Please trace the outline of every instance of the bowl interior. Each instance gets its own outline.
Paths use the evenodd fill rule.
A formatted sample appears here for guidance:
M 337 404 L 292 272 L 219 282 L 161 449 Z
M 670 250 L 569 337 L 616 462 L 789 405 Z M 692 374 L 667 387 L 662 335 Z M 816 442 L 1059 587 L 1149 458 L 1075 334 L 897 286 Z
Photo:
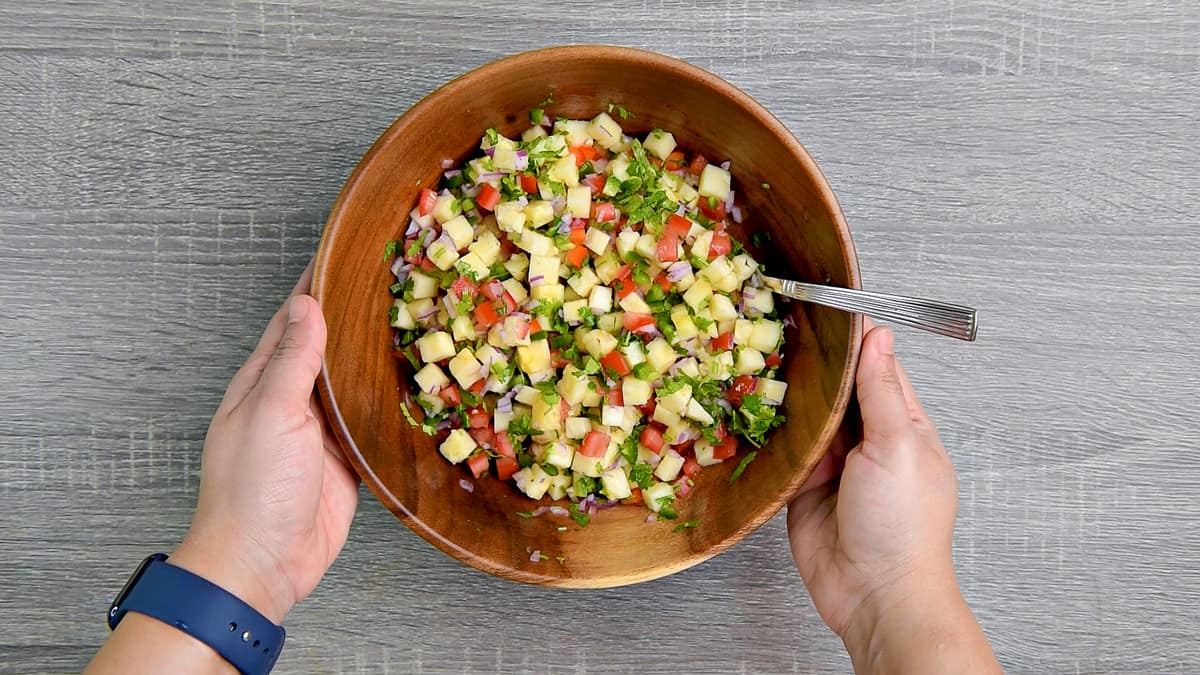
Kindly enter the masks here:
M 379 498 L 421 536 L 453 556 L 483 570 L 523 582 L 598 588 L 641 581 L 683 569 L 723 550 L 769 519 L 794 494 L 835 436 L 849 397 L 861 323 L 846 313 L 795 303 L 784 309 L 795 321 L 787 330 L 783 372 L 789 385 L 784 407 L 788 419 L 737 482 L 727 482 L 736 461 L 706 468 L 690 496 L 679 502 L 679 522 L 698 519 L 699 526 L 673 534 L 670 521 L 647 524 L 642 506 L 620 506 L 600 512 L 586 528 L 551 515 L 530 519 L 515 515 L 537 506 L 509 485 L 490 477 L 476 482 L 473 494 L 458 486 L 470 474 L 440 457 L 434 440 L 408 425 L 398 408 L 402 400 L 410 401 L 409 365 L 393 358 L 388 316 L 390 274 L 381 257 L 386 242 L 401 235 L 420 187 L 437 184 L 444 159 L 463 160 L 475 153 L 482 131 L 492 126 L 513 137 L 528 126 L 527 110 L 554 93 L 546 112 L 555 116 L 590 117 L 616 102 L 637 116 L 621 123 L 632 134 L 659 127 L 673 132 L 683 148 L 700 151 L 713 161 L 731 160 L 735 186 L 748 218 L 738 237 L 748 245 L 747 232 L 770 232 L 770 243 L 751 250 L 771 274 L 858 288 L 858 268 L 848 230 L 825 180 L 806 152 L 778 121 L 745 94 L 703 70 L 660 55 L 613 47 L 566 47 L 518 55 L 475 70 L 437 90 L 397 120 L 363 158 L 332 211 L 319 251 L 313 286 L 329 325 L 326 363 L 319 385 L 324 405 L 353 465 Z M 541 562 L 530 562 L 532 550 L 541 551 Z

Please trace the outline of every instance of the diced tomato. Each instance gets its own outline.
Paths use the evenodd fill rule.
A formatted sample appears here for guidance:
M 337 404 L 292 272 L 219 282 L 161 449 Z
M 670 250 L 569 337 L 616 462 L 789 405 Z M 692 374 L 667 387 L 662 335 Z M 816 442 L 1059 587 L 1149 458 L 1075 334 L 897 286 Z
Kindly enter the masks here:
M 726 216 L 725 205 L 724 201 L 715 200 L 715 206 L 710 205 L 708 197 L 699 199 L 699 206 L 703 215 L 714 221 L 722 221 Z
M 672 286 L 672 282 L 668 279 L 665 273 L 661 273 L 654 279 L 654 283 L 661 287 L 665 291 L 670 291 Z
M 581 183 L 590 189 L 593 197 L 601 193 L 605 184 L 606 184 L 607 178 L 605 174 L 597 173 L 581 179 Z
M 615 406 L 624 406 L 623 395 L 623 389 L 619 384 L 609 389 L 605 396 L 605 399 L 608 405 Z
M 457 299 L 461 300 L 465 297 L 469 297 L 474 298 L 478 292 L 478 288 L 475 282 L 471 281 L 467 276 L 459 276 L 451 285 L 451 290 Z
M 494 304 L 490 302 L 484 302 L 475 307 L 473 311 L 473 316 L 475 324 L 485 330 L 489 328 L 500 320 L 499 314 L 497 312 Z
M 599 222 L 610 222 L 616 220 L 616 210 L 612 203 L 608 202 L 601 202 L 597 203 L 593 203 L 591 213 L 592 220 Z
M 683 238 L 690 231 L 692 223 L 687 218 L 677 214 L 672 214 L 668 219 L 665 233 L 670 233 L 679 238 Z
M 501 259 L 506 260 L 519 250 L 515 243 L 506 236 L 501 238 Z
M 503 285 L 498 280 L 493 280 L 482 285 L 479 289 L 487 300 L 496 300 L 500 298 L 505 291 Z
M 643 313 L 628 312 L 624 312 L 622 316 L 622 324 L 625 330 L 635 332 L 655 324 L 655 320 L 652 315 Z
M 504 432 L 496 433 L 494 437 L 495 450 L 504 458 L 516 458 L 515 451 L 511 439 L 506 431 Z
M 656 401 L 654 397 L 651 397 L 646 404 L 637 407 L 640 412 L 648 417 L 653 415 L 656 408 Z
M 414 265 L 420 264 L 423 258 L 423 252 L 420 246 L 414 246 L 417 240 L 414 238 L 405 240 L 403 245 L 404 257 L 405 261 Z M 407 252 L 412 251 L 411 255 Z
M 501 480 L 509 480 L 520 468 L 518 461 L 513 457 L 501 457 L 496 460 L 496 469 L 497 477 Z
M 422 257 L 419 263 L 419 268 L 424 271 L 431 272 L 440 272 L 440 270 L 433 261 L 426 257 Z
M 684 152 L 676 151 L 669 154 L 665 162 L 664 168 L 668 171 L 682 170 L 686 165 Z
M 632 267 L 630 264 L 625 264 L 619 269 L 617 274 L 612 283 L 612 286 L 618 297 L 623 299 L 635 290 L 637 286 L 631 281 Z
M 598 431 L 593 430 L 586 435 L 579 451 L 583 455 L 589 457 L 603 457 L 607 451 L 610 438 L 608 434 Z
M 689 455 L 685 460 L 682 469 L 682 474 L 687 478 L 693 478 L 700 472 L 702 468 L 695 458 Z
M 659 453 L 664 444 L 663 428 L 656 423 L 651 423 L 645 427 L 641 433 L 639 440 L 641 444 L 654 453 Z
M 479 207 L 488 211 L 492 211 L 499 202 L 501 196 L 499 191 L 492 185 L 488 183 L 484 183 L 480 188 L 475 200 L 476 203 Z
M 643 500 L 640 487 L 633 487 L 631 491 L 631 496 L 621 501 L 622 504 L 637 504 L 642 502 Z
M 718 336 L 710 341 L 710 349 L 715 352 L 728 351 L 732 349 L 733 345 L 732 336 L 732 332 L 728 332 L 717 335 Z
M 736 437 L 730 436 L 713 446 L 713 458 L 721 460 L 727 459 L 734 456 L 737 452 L 738 442 Z
M 598 158 L 599 154 L 594 145 L 580 144 L 582 145 L 571 146 L 567 149 L 575 158 L 576 167 L 581 166 L 586 162 Z
M 531 333 L 536 333 L 544 329 L 543 328 L 540 319 L 535 317 L 529 323 L 529 329 Z
M 517 309 L 518 305 L 512 295 L 506 290 L 502 294 L 503 303 L 505 310 L 505 314 L 511 313 Z
M 674 233 L 668 232 L 662 235 L 656 244 L 657 248 L 657 256 L 660 261 L 665 262 L 673 262 L 678 260 L 679 256 L 679 239 Z
M 663 165 L 663 160 L 662 160 L 655 156 L 650 156 L 646 159 L 653 167 L 657 168 L 661 168 Z
M 489 458 L 486 453 L 482 452 L 468 458 L 467 465 L 469 469 L 475 478 L 480 478 L 488 472 L 489 466 Z
M 450 406 L 456 406 L 461 404 L 461 397 L 458 386 L 452 383 L 444 386 L 439 390 L 438 395 L 441 398 Z
M 519 181 L 522 191 L 532 194 L 538 192 L 538 185 L 536 176 L 526 173 L 520 175 Z
M 468 410 L 468 419 L 470 428 L 475 429 L 485 428 L 489 426 L 491 417 L 484 408 L 477 406 Z
M 560 411 L 561 419 L 564 420 L 570 415 L 570 405 L 565 398 L 560 398 Z
M 423 188 L 420 193 L 418 203 L 418 212 L 420 216 L 425 216 L 430 214 L 435 205 L 438 195 L 434 190 L 427 188 Z
M 551 365 L 555 368 L 564 368 L 569 361 L 562 355 L 561 350 L 555 349 L 551 349 Z
M 473 428 L 469 429 L 469 433 L 478 445 L 486 449 L 491 449 L 495 443 L 495 435 L 490 426 L 479 428 Z
M 691 439 L 673 446 L 674 450 L 678 453 L 685 456 L 692 451 L 693 451 L 695 443 L 695 439 Z
M 778 367 L 781 363 L 781 355 L 777 352 L 773 352 L 764 359 L 765 365 L 768 367 Z
M 588 254 L 588 250 L 581 245 L 577 245 L 564 254 L 564 259 L 567 265 L 576 268 L 581 268 L 583 263 L 587 260 Z
M 713 233 L 712 243 L 711 243 L 708 256 L 710 261 L 720 256 L 728 254 L 731 249 L 731 242 L 728 233 L 721 230 L 718 230 Z
M 512 317 L 511 323 L 515 338 L 519 340 L 523 340 L 528 337 L 532 330 L 530 322 L 526 319 L 522 317 Z
M 726 393 L 726 397 L 732 404 L 740 406 L 745 395 L 753 392 L 757 383 L 757 378 L 750 375 L 740 375 L 735 377 L 732 384 Z
M 693 488 L 692 481 L 686 477 L 682 477 L 673 482 L 675 494 L 679 498 L 683 498 L 687 496 Z
M 600 363 L 606 371 L 610 371 L 620 377 L 631 373 L 630 368 L 622 354 L 618 350 L 613 350 L 600 359 Z
M 727 432 L 723 421 L 719 421 L 714 431 L 714 435 L 718 442 L 723 441 L 727 436 Z
M 583 227 L 577 228 L 572 227 L 569 232 L 570 242 L 578 247 L 579 246 L 583 246 L 586 238 L 586 233 Z
M 688 167 L 688 172 L 694 175 L 699 176 L 702 172 L 704 168 L 708 164 L 708 160 L 702 155 L 698 153 L 694 157 Z
M 482 395 L 486 382 L 486 378 L 481 378 L 467 388 L 468 390 L 477 395 Z

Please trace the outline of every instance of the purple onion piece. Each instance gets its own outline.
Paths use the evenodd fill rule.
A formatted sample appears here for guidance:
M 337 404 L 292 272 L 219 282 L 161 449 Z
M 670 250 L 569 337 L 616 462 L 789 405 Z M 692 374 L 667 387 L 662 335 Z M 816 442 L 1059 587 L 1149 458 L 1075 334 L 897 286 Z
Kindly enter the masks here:
M 647 523 L 653 523 L 657 521 L 657 516 L 655 513 L 651 513 L 646 516 L 645 521 Z
M 529 558 L 530 562 L 537 563 L 541 561 L 540 550 L 534 550 L 531 554 Z
M 731 160 L 726 160 L 720 164 L 720 168 L 727 170 L 731 167 Z
M 443 304 L 446 308 L 451 319 L 455 319 L 458 318 L 459 314 L 454 302 L 452 300 L 449 294 L 441 296 Z
M 691 269 L 690 263 L 683 261 L 679 261 L 671 264 L 667 269 L 667 279 L 673 283 L 679 281 L 684 278 Z
M 741 224 L 744 219 L 743 212 L 739 206 L 734 206 L 731 210 L 731 216 L 735 223 Z
M 449 179 L 462 174 L 462 171 L 458 169 L 452 169 L 454 170 L 445 171 L 443 174 L 444 178 Z M 446 162 L 450 160 L 443 160 L 443 168 L 447 168 Z M 453 163 L 451 161 L 450 165 L 451 167 Z
M 544 514 L 549 510 L 547 506 L 538 506 L 532 513 L 532 517 L 538 517 Z
M 474 493 L 474 484 L 469 481 L 465 479 L 461 479 L 457 482 L 461 488 L 469 493 Z
M 562 507 L 558 506 L 549 506 L 549 512 L 553 515 L 563 517 L 569 516 L 568 510 Z
M 793 316 L 789 314 L 783 320 L 783 325 L 789 327 L 796 327 L 796 322 Z
M 735 195 L 735 191 L 731 189 L 728 194 L 725 203 L 726 210 L 731 210 L 734 205 Z
M 528 166 L 529 159 L 528 158 L 528 153 L 524 150 L 519 150 L 515 153 L 514 162 L 514 167 L 516 171 L 524 171 Z
M 541 286 L 545 279 L 544 275 L 535 275 L 530 277 L 529 281 L 530 287 Z
M 675 211 L 675 215 L 684 216 L 686 213 L 686 204 L 680 203 Z
M 494 146 L 490 146 L 490 147 L 483 148 L 485 153 L 488 157 L 492 157 L 494 156 L 495 148 Z
M 558 228 L 557 229 L 558 234 L 569 234 L 570 230 L 571 220 L 572 220 L 569 213 L 564 213 L 560 219 Z
M 448 169 L 454 165 L 454 159 L 446 158 L 441 161 L 441 167 L 444 169 Z
M 728 401 L 723 398 L 717 398 L 716 401 L 717 405 L 727 412 L 732 412 L 732 405 Z
M 407 264 L 403 257 L 398 257 L 393 263 L 390 268 L 391 273 L 397 278 L 397 280 L 402 282 L 407 275 L 407 271 L 412 267 L 405 268 Z

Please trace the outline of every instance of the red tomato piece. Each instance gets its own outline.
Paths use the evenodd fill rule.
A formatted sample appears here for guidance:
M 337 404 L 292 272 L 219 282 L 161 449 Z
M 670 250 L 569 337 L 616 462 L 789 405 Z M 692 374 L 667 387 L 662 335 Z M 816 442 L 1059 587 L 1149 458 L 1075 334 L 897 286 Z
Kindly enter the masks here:
M 420 246 L 415 246 L 416 239 L 406 239 L 403 246 L 404 258 L 406 262 L 416 265 L 421 263 L 423 256 L 423 252 Z M 411 250 L 411 254 L 407 253 Z
M 580 144 L 582 145 L 571 146 L 567 149 L 575 158 L 576 167 L 581 166 L 586 162 L 597 158 L 600 154 L 593 145 Z
M 426 216 L 430 214 L 435 205 L 438 195 L 434 190 L 427 188 L 423 188 L 420 193 L 418 203 L 418 212 L 421 217 Z
M 621 501 L 622 504 L 637 504 L 642 503 L 643 500 L 640 487 L 633 487 L 631 491 L 631 496 Z
M 588 433 L 581 446 L 579 452 L 585 456 L 590 457 L 603 457 L 607 451 L 610 438 L 608 434 L 598 431 L 593 430 Z
M 469 297 L 474 298 L 478 292 L 478 288 L 475 282 L 471 281 L 467 276 L 460 276 L 452 282 L 451 289 L 455 296 L 460 300 L 465 297 Z
M 648 326 L 656 324 L 654 317 L 650 314 L 630 312 L 624 312 L 622 316 L 622 324 L 625 330 L 635 332 Z
M 700 472 L 702 468 L 695 458 L 689 455 L 685 460 L 681 471 L 684 476 L 689 479 L 693 478 Z
M 678 498 L 683 498 L 687 496 L 693 488 L 692 481 L 685 477 L 681 477 L 673 483 L 675 492 Z
M 583 263 L 587 260 L 588 254 L 588 250 L 579 244 L 565 253 L 564 258 L 567 265 L 576 268 L 581 268 Z
M 651 423 L 644 428 L 640 435 L 639 442 L 649 450 L 655 453 L 659 453 L 665 443 L 663 433 L 664 429 L 656 423 Z
M 517 309 L 518 305 L 512 295 L 506 290 L 502 294 L 503 303 L 505 310 L 505 314 L 511 313 Z
M 515 458 L 516 456 L 512 442 L 507 432 L 495 433 L 495 450 L 504 458 Z
M 486 299 L 491 300 L 496 300 L 502 297 L 505 290 L 500 281 L 492 280 L 481 286 L 480 290 Z
M 424 271 L 431 272 L 440 272 L 440 270 L 434 263 L 434 262 L 427 257 L 422 257 L 419 263 L 419 268 Z
M 560 411 L 561 419 L 564 420 L 570 415 L 570 405 L 565 398 L 560 398 Z
M 732 335 L 731 331 L 719 335 L 710 341 L 710 350 L 716 352 L 731 350 L 733 346 Z
M 691 228 L 691 222 L 687 218 L 677 214 L 672 214 L 668 219 L 665 233 L 669 233 L 673 234 L 678 238 L 684 238 Z
M 555 349 L 551 349 L 551 365 L 555 368 L 564 368 L 569 361 L 562 355 L 561 350 Z
M 571 227 L 569 235 L 571 243 L 578 247 L 584 245 L 586 233 L 583 227 L 577 228 Z
M 749 375 L 740 375 L 734 378 L 732 385 L 726 393 L 726 397 L 732 404 L 740 406 L 745 395 L 753 392 L 757 383 L 757 378 Z
M 488 211 L 492 211 L 499 202 L 501 196 L 499 190 L 489 183 L 484 183 L 480 188 L 475 200 L 476 203 L 479 207 Z
M 527 174 L 521 174 L 519 181 L 522 191 L 532 194 L 539 193 L 537 179 L 535 175 L 525 173 Z
M 606 202 L 593 203 L 591 216 L 594 221 L 601 222 L 610 222 L 616 220 L 616 210 L 612 203 Z
M 711 220 L 716 221 L 721 221 L 726 217 L 725 204 L 723 201 L 716 201 L 714 205 L 710 205 L 708 198 L 700 198 L 699 205 L 702 214 Z
M 608 390 L 605 396 L 608 405 L 617 406 L 624 406 L 623 395 L 623 390 L 621 386 L 617 385 Z
M 669 154 L 665 162 L 664 168 L 668 171 L 673 171 L 683 169 L 686 165 L 684 152 L 676 151 Z
M 644 415 L 648 416 L 646 417 L 652 416 L 656 408 L 656 402 L 655 398 L 651 397 L 647 402 L 648 403 L 638 406 L 639 411 Z
M 661 273 L 654 279 L 654 283 L 661 287 L 665 291 L 670 291 L 672 286 L 672 282 L 667 278 L 665 273 Z
M 764 359 L 765 365 L 768 367 L 776 367 L 781 365 L 781 355 L 777 352 L 773 352 Z
M 737 453 L 738 442 L 735 437 L 729 436 L 719 443 L 713 446 L 713 458 L 721 460 L 727 459 L 732 457 Z
M 708 256 L 709 260 L 713 260 L 717 257 L 728 254 L 731 250 L 731 241 L 728 233 L 718 229 L 714 233 Z
M 520 468 L 518 461 L 514 458 L 510 457 L 501 457 L 496 460 L 496 471 L 497 477 L 501 480 L 509 480 Z
M 697 154 L 692 160 L 688 168 L 688 172 L 694 175 L 699 176 L 702 172 L 704 168 L 708 164 L 708 160 L 701 154 Z
M 532 330 L 530 322 L 522 317 L 512 317 L 512 325 L 516 339 L 521 340 L 525 339 L 530 334 Z
M 477 395 L 482 395 L 484 387 L 486 383 L 485 378 L 481 378 L 467 388 L 468 390 Z
M 581 183 L 590 189 L 593 197 L 601 193 L 605 184 L 607 179 L 605 174 L 596 173 L 598 174 L 592 174 L 582 179 L 581 178 Z
M 475 324 L 485 330 L 489 328 L 500 320 L 500 316 L 497 312 L 494 303 L 486 302 L 480 304 L 473 309 L 473 316 Z
M 468 421 L 471 429 L 482 429 L 490 426 L 490 421 L 491 417 L 484 408 L 477 406 L 468 410 Z
M 660 261 L 665 262 L 673 262 L 679 260 L 679 238 L 673 233 L 668 232 L 663 234 L 657 242 L 657 256 Z
M 444 386 L 439 390 L 438 395 L 441 398 L 450 406 L 456 406 L 461 404 L 461 397 L 458 386 L 452 383 Z
M 617 274 L 612 283 L 612 287 L 616 291 L 618 298 L 623 298 L 627 296 L 635 290 L 637 286 L 631 281 L 632 267 L 630 264 L 625 264 L 619 269 Z
M 490 427 L 485 427 L 481 428 L 470 428 L 469 433 L 478 445 L 486 449 L 490 449 L 494 446 L 495 440 L 495 435 Z
M 600 359 L 601 364 L 605 370 L 616 374 L 617 377 L 623 377 L 631 372 L 629 367 L 623 355 L 618 350 L 613 350 Z
M 489 459 L 487 454 L 482 452 L 467 459 L 467 466 L 475 478 L 479 478 L 486 474 L 489 468 Z

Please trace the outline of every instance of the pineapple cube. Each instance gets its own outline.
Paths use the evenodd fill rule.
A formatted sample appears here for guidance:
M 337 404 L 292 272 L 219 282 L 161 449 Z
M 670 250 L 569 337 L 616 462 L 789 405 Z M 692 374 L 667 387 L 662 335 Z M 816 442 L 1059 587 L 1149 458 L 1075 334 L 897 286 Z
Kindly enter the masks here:
M 685 303 L 696 311 L 708 306 L 712 295 L 712 290 L 710 285 L 705 280 L 701 279 L 695 282 L 682 296 Z
M 545 397 L 539 391 L 537 396 L 533 399 L 531 419 L 534 427 L 541 431 L 543 435 L 553 437 L 562 427 L 563 422 L 560 403 L 556 396 L 553 403 L 548 402 Z
M 691 248 L 691 254 L 697 258 L 704 260 L 708 260 L 714 232 L 708 230 L 703 230 L 695 239 Z
M 678 358 L 678 354 L 665 339 L 659 337 L 650 342 L 646 348 L 646 361 L 653 369 L 659 373 L 665 373 L 669 368 Z
M 677 195 L 680 201 L 694 207 L 698 200 L 699 195 L 695 188 L 688 184 L 684 183 L 677 191 Z
M 636 242 L 634 247 L 634 251 L 643 257 L 649 260 L 657 260 L 657 244 L 655 238 L 648 234 L 644 234 L 639 237 Z
M 501 282 L 503 287 L 512 297 L 514 302 L 521 305 L 529 298 L 525 285 L 515 279 L 511 278 Z
M 755 323 L 747 343 L 749 346 L 763 353 L 773 353 L 778 346 L 782 336 L 782 326 L 779 322 L 766 320 Z
M 468 247 L 469 251 L 479 257 L 485 265 L 489 266 L 495 263 L 499 256 L 501 247 L 499 241 L 493 233 L 489 232 L 484 232 L 472 243 Z
M 534 400 L 540 396 L 540 392 L 536 389 L 532 387 L 523 385 L 518 388 L 516 396 L 514 397 L 517 402 L 527 405 L 532 406 Z
M 647 508 L 655 513 L 659 512 L 662 506 L 661 500 L 674 499 L 675 495 L 674 488 L 670 483 L 663 482 L 659 482 L 642 491 L 643 500 Z
M 550 478 L 550 484 L 547 493 L 552 500 L 560 500 L 566 497 L 568 488 L 570 488 L 573 482 L 572 477 L 568 475 L 566 471 L 560 471 L 558 474 Z
M 694 448 L 694 452 L 697 463 L 705 467 L 720 463 L 722 460 L 714 458 L 714 445 L 702 437 L 696 441 Z
M 601 477 L 601 482 L 604 493 L 611 499 L 626 499 L 630 497 L 632 493 L 625 471 L 622 468 L 618 467 L 604 472 Z
M 602 255 L 607 249 L 612 238 L 609 234 L 600 229 L 595 227 L 590 227 L 586 233 L 584 243 L 587 248 L 597 255 Z
M 699 195 L 706 198 L 711 197 L 724 202 L 728 197 L 731 185 L 731 179 L 730 172 L 714 164 L 708 164 L 701 173 L 698 188 Z
M 586 297 L 599 280 L 590 267 L 584 267 L 577 273 L 567 280 L 567 284 L 581 297 Z
M 549 174 L 550 178 L 571 188 L 579 185 L 579 175 L 573 154 L 567 154 L 554 162 L 550 169 Z
M 564 302 L 563 307 L 563 319 L 570 325 L 579 325 L 582 321 L 581 310 L 587 306 L 587 301 L 583 299 L 578 299 Z
M 552 238 L 528 229 L 521 232 L 516 243 L 518 247 L 526 251 L 532 255 L 550 255 L 556 253 L 557 249 Z
M 497 171 L 504 171 L 509 172 L 517 170 L 517 149 L 514 142 L 504 137 L 500 137 L 493 149 L 492 159 L 493 165 Z
M 554 442 L 547 447 L 542 462 L 564 469 L 570 468 L 575 452 L 573 448 L 566 444 L 561 442 Z
M 456 201 L 453 195 L 447 193 L 438 196 L 431 214 L 438 223 L 444 223 L 455 217 L 460 211 L 460 207 L 457 206 Z
M 609 162 L 607 168 L 607 172 L 619 181 L 626 181 L 629 177 L 628 170 L 631 165 L 631 157 L 626 153 L 622 153 Z
M 698 330 L 691 317 L 686 306 L 682 305 L 676 305 L 671 309 L 670 316 L 672 322 L 676 328 L 676 341 L 681 342 L 698 335 Z
M 527 218 L 524 208 L 519 202 L 515 201 L 497 203 L 494 213 L 499 228 L 506 231 L 514 233 L 519 233 L 523 231 Z
M 602 396 L 598 391 L 594 391 L 589 388 L 585 393 L 581 405 L 586 408 L 594 408 L 599 407 L 602 403 Z
M 561 257 L 555 255 L 531 255 L 528 274 L 529 284 L 533 288 L 546 284 L 558 283 L 559 278 Z
M 474 228 L 464 216 L 460 215 L 453 218 L 442 225 L 443 230 L 443 234 L 449 236 L 454 243 L 457 250 L 461 250 L 470 244 L 474 238 Z
M 688 408 L 688 404 L 692 399 L 692 390 L 690 385 L 683 385 L 680 389 L 666 396 L 660 396 L 657 400 L 657 406 L 674 413 L 678 415 L 684 415 Z
M 545 283 L 537 286 L 532 289 L 532 296 L 534 299 L 546 301 L 553 303 L 562 303 L 564 298 L 565 288 L 562 284 L 556 282 L 554 283 Z
M 658 422 L 669 428 L 673 427 L 677 427 L 682 423 L 682 419 L 679 414 L 666 409 L 660 405 L 656 407 L 651 419 L 656 422 Z
M 521 136 L 522 140 L 527 143 L 548 135 L 548 133 L 545 128 L 539 125 L 534 125 L 524 131 Z
M 553 129 L 556 134 L 565 134 L 567 143 L 572 146 L 583 144 L 590 139 L 588 131 L 588 122 L 581 120 L 575 120 L 557 119 L 554 124 Z
M 522 281 L 526 278 L 529 262 L 528 257 L 522 253 L 514 253 L 504 264 L 505 269 L 509 271 L 513 278 L 518 281 Z
M 624 311 L 633 313 L 650 314 L 652 310 L 639 293 L 634 292 L 621 299 L 618 304 Z
M 744 253 L 733 256 L 732 263 L 738 280 L 743 283 L 751 277 L 758 268 L 758 263 L 754 261 L 752 257 Z
M 677 371 L 692 378 L 699 378 L 699 369 L 697 361 L 693 356 L 678 360 L 676 367 Z
M 506 432 L 512 419 L 514 419 L 514 415 L 513 412 L 503 412 L 498 409 L 494 411 L 494 428 L 496 433 L 502 433 Z
M 603 330 L 595 329 L 587 332 L 584 336 L 584 349 L 595 358 L 599 359 L 615 349 L 617 345 L 617 340 L 613 335 Z
M 707 279 L 714 290 L 725 292 L 731 292 L 737 289 L 740 283 L 732 264 L 726 256 L 719 256 L 708 263 L 708 267 L 701 271 L 700 275 Z
M 644 148 L 660 159 L 665 160 L 675 148 L 677 144 L 673 134 L 659 129 L 654 129 L 646 138 L 643 144 Z
M 417 328 L 417 324 L 409 308 L 408 304 L 398 298 L 392 303 L 396 310 L 395 317 L 390 323 L 391 326 L 396 328 L 412 330 Z
M 762 353 L 755 349 L 747 347 L 740 350 L 737 357 L 736 366 L 736 372 L 740 375 L 747 375 L 754 374 L 765 368 L 765 361 Z
M 448 365 L 451 374 L 463 388 L 468 388 L 483 377 L 482 365 L 470 350 L 464 348 L 455 357 L 451 359 Z
M 755 324 L 751 321 L 746 319 L 736 319 L 733 335 L 733 340 L 736 345 L 745 345 L 749 344 L 750 338 Z
M 549 344 L 546 339 L 532 341 L 527 345 L 517 347 L 516 361 L 519 368 L 524 372 L 529 374 L 545 370 L 550 367 L 551 358 Z
M 413 270 L 409 277 L 412 281 L 412 299 L 435 298 L 438 293 L 438 280 L 420 271 Z
M 627 258 L 630 253 L 634 251 L 638 241 L 641 236 L 638 232 L 631 229 L 622 229 L 617 236 L 616 249 L 619 256 L 623 259 Z
M 687 405 L 686 416 L 691 419 L 705 426 L 713 425 L 714 421 L 713 417 L 693 398 Z
M 474 252 L 469 252 L 460 258 L 456 265 L 461 268 L 465 267 L 466 272 L 476 280 L 484 279 L 490 275 L 490 267 Z
M 650 383 L 635 378 L 627 377 L 622 381 L 622 393 L 624 403 L 628 406 L 638 406 L 646 404 L 649 400 L 652 394 L 652 388 Z
M 616 277 L 619 272 L 622 265 L 619 259 L 611 251 L 597 258 L 595 262 L 595 272 L 600 281 L 606 284 L 611 283 Z
M 459 258 L 459 254 L 452 240 L 448 236 L 444 235 L 431 244 L 427 252 L 429 258 L 440 270 L 445 271 L 450 269 Z
M 588 390 L 589 378 L 585 372 L 570 364 L 564 368 L 556 389 L 571 406 L 580 405 Z
M 444 400 L 438 396 L 425 393 L 420 391 L 417 395 L 417 400 L 420 406 L 425 410 L 427 414 L 437 414 L 445 410 L 446 404 Z
M 613 335 L 618 335 L 621 329 L 622 321 L 622 312 L 611 312 L 599 316 L 597 320 L 597 328 Z
M 440 446 L 439 451 L 451 463 L 456 464 L 468 458 L 478 446 L 468 432 L 462 429 L 454 429 Z
M 761 316 L 771 312 L 774 308 L 774 294 L 765 288 L 758 288 L 750 289 L 748 288 L 744 294 L 747 315 L 754 316 Z M 750 291 L 754 292 L 752 298 Z
M 723 351 L 710 360 L 707 365 L 709 370 L 708 375 L 709 379 L 722 380 L 727 380 L 733 376 L 734 366 L 734 356 L 732 352 L 728 351 Z
M 598 144 L 607 149 L 611 149 L 622 144 L 623 131 L 620 125 L 610 116 L 606 112 L 602 112 L 588 123 L 587 132 Z
M 528 219 L 528 224 L 533 227 L 539 227 L 549 222 L 554 219 L 554 210 L 552 205 L 549 201 L 541 200 L 533 200 L 525 208 L 525 213 Z
M 408 310 L 418 323 L 424 323 L 429 321 L 433 318 L 437 310 L 432 299 L 420 299 L 408 304 Z
M 718 293 L 713 295 L 710 302 L 709 307 L 710 312 L 713 319 L 718 322 L 732 321 L 737 319 L 738 314 L 736 309 L 729 297 Z
M 655 468 L 654 475 L 661 480 L 669 482 L 677 478 L 684 464 L 684 458 L 673 450 L 670 450 L 663 454 L 657 467 Z
M 435 393 L 450 382 L 439 366 L 434 363 L 428 363 L 414 375 L 414 379 L 423 393 L 431 394 Z
M 646 361 L 645 351 L 640 341 L 633 341 L 620 350 L 623 354 L 628 364 L 631 368 Z
M 577 186 L 568 188 L 567 195 L 567 209 L 569 214 L 574 218 L 588 218 L 590 214 L 592 197 L 590 189 L 586 186 Z
M 756 389 L 756 393 L 760 394 L 766 402 L 775 405 L 782 403 L 788 386 L 786 382 L 776 380 L 767 378 L 760 378 Z
M 597 285 L 592 288 L 589 298 L 588 305 L 592 312 L 597 315 L 606 313 L 611 311 L 612 307 L 613 295 L 612 290 L 609 286 Z
M 565 434 L 568 439 L 581 440 L 592 430 L 591 425 L 591 421 L 585 417 L 568 417 L 565 423 Z
M 598 478 L 602 475 L 604 464 L 602 464 L 602 459 L 586 456 L 581 453 L 577 452 L 573 459 L 571 469 L 573 472 L 594 478 Z
M 452 358 L 455 354 L 453 341 L 449 333 L 442 331 L 434 331 L 426 334 L 416 340 L 416 344 L 422 361 L 428 364 Z
M 609 405 L 603 405 L 601 413 L 601 424 L 612 427 L 620 427 L 624 421 L 625 415 L 625 411 L 623 406 Z
M 455 341 L 462 342 L 474 341 L 478 335 L 474 323 L 470 318 L 464 315 L 460 315 L 451 322 L 451 330 Z
M 518 471 L 512 476 L 516 487 L 532 499 L 541 499 L 549 489 L 551 482 L 551 478 L 540 465 L 534 464 Z

